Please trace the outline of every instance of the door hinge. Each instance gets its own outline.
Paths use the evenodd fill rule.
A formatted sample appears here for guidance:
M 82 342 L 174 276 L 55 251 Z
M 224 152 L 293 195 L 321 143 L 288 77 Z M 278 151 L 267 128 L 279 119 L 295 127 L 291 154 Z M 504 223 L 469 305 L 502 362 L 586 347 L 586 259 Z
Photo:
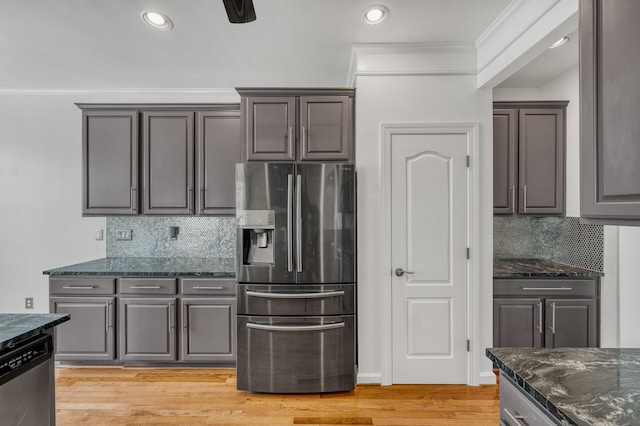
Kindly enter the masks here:
M 467 247 L 466 252 L 466 257 L 468 261 L 470 258 L 470 249 L 471 248 Z
M 466 157 L 466 166 L 467 168 L 470 167 L 470 157 L 468 154 Z
M 470 352 L 470 341 L 471 340 L 467 339 L 467 351 Z

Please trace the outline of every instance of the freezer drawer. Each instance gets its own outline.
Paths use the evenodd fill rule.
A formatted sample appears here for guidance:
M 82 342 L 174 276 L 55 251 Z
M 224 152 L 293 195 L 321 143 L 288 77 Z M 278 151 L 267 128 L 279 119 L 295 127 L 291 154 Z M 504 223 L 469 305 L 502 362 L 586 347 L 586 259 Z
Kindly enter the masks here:
M 242 284 L 238 284 L 237 300 L 238 314 L 243 315 L 267 315 L 271 316 L 310 315 L 343 315 L 355 313 L 355 284 L 292 285 Z
M 356 373 L 355 348 L 355 315 L 342 316 L 314 317 L 262 317 L 238 316 L 238 338 L 237 389 L 257 392 L 280 393 L 312 393 L 346 391 L 352 390 L 355 386 Z

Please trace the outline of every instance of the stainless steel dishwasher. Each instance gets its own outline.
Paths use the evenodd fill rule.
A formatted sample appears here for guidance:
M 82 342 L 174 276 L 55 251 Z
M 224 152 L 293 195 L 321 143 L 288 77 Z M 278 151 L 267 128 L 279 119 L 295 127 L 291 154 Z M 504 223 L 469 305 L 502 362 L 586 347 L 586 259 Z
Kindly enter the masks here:
M 51 334 L 44 334 L 31 339 L 15 347 L 6 349 L 0 352 L 0 424 L 15 426 L 38 426 L 55 425 L 54 400 L 54 373 L 52 356 L 53 352 L 53 342 Z

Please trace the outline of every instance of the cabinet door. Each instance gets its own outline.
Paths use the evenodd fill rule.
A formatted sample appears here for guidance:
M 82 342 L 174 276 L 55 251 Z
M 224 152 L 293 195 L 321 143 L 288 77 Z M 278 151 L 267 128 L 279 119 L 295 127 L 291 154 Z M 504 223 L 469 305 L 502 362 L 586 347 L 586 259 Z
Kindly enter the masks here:
M 114 331 L 115 320 L 114 297 L 50 297 L 50 312 L 55 313 L 67 313 L 71 315 L 71 320 L 57 327 L 55 333 L 55 340 L 56 360 L 84 360 L 105 361 L 114 360 L 115 356 Z
M 294 161 L 296 157 L 295 145 L 296 141 L 296 97 L 246 97 L 243 104 L 246 114 L 245 143 L 246 157 L 247 161 Z
M 144 214 L 194 214 L 194 113 L 189 111 L 148 111 L 142 113 L 143 121 L 144 189 Z
M 494 109 L 493 116 L 493 180 L 494 214 L 511 214 L 515 213 L 517 190 L 516 190 L 517 156 L 516 150 L 517 148 L 516 140 L 517 119 L 516 110 L 510 109 Z
M 352 155 L 351 151 L 353 143 L 352 137 L 351 98 L 347 96 L 303 96 L 299 98 L 300 118 L 300 161 L 352 161 Z
M 235 325 L 236 315 L 236 302 L 234 298 L 184 298 L 181 302 L 182 328 L 180 360 L 185 361 L 216 362 L 234 362 L 236 358 L 235 349 L 236 329 Z
M 119 321 L 118 338 L 119 345 L 118 350 L 120 361 L 136 360 L 149 361 L 176 361 L 176 298 L 141 298 L 120 298 L 118 302 L 118 317 Z
M 556 214 L 561 216 L 564 212 L 564 151 L 564 109 L 520 109 L 519 114 L 519 184 L 520 188 L 519 207 L 519 214 L 550 215 Z
M 197 210 L 199 214 L 235 214 L 235 165 L 241 161 L 240 111 L 226 112 L 198 112 L 196 136 L 198 147 L 198 179 Z
M 504 298 L 494 298 L 494 311 L 493 315 L 494 327 L 494 347 L 542 347 L 542 332 L 543 328 L 542 319 L 542 299 L 536 298 L 516 298 L 512 299 Z
M 637 22 L 640 15 L 640 2 L 633 0 L 580 0 L 580 101 L 581 185 L 581 217 L 600 220 L 599 223 L 622 224 L 621 220 L 634 220 L 633 225 L 640 225 L 640 121 L 638 117 L 640 111 L 640 56 L 636 55 L 640 28 Z
M 596 300 L 592 299 L 546 299 L 545 329 L 545 347 L 599 347 L 597 326 L 598 321 Z
M 82 211 L 83 215 L 134 215 L 138 213 L 138 111 L 124 110 L 122 111 L 83 111 L 83 206 Z

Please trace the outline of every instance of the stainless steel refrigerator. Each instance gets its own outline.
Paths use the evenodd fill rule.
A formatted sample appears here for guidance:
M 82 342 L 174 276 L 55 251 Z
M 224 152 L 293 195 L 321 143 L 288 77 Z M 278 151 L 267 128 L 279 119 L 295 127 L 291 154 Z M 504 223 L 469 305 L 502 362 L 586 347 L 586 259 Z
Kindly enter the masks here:
M 257 392 L 304 393 L 346 391 L 354 388 L 356 371 L 356 268 L 355 171 L 352 165 L 328 164 L 248 163 L 237 165 L 236 174 L 238 316 L 237 321 L 237 389 Z

